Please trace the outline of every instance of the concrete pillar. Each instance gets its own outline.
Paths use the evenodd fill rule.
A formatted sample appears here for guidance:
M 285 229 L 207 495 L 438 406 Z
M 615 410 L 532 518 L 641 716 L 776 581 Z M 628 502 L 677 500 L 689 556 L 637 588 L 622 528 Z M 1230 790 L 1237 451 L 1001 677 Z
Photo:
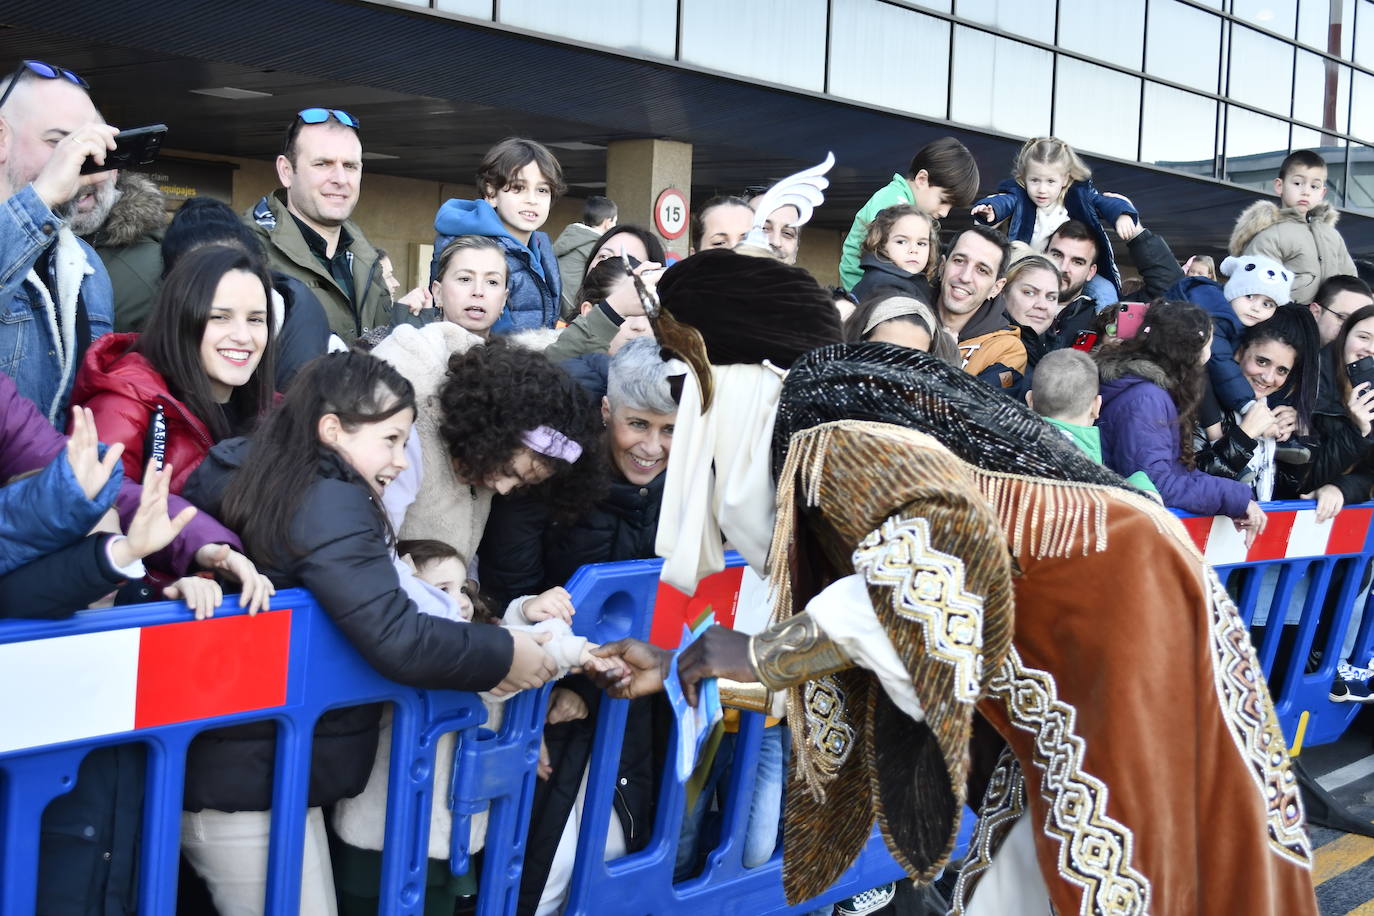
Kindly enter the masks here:
M 654 206 L 661 192 L 669 187 L 680 189 L 690 202 L 692 183 L 692 144 L 668 140 L 648 139 L 610 141 L 607 150 L 607 182 L 606 195 L 619 207 L 619 221 L 644 226 L 660 238 L 666 250 L 685 258 L 688 252 L 690 230 L 675 240 L 667 240 L 657 231 L 654 218 Z

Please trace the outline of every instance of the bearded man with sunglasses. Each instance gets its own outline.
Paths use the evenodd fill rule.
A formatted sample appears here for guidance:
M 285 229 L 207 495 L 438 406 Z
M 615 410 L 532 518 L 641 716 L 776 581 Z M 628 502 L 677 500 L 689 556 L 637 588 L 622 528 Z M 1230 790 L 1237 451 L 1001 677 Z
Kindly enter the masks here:
M 100 190 L 114 183 L 114 170 L 82 175 L 80 169 L 88 158 L 102 164 L 107 151 L 114 149 L 116 129 L 104 123 L 88 95 L 86 82 L 69 70 L 36 60 L 25 60 L 0 85 L 0 262 L 0 368 L 60 431 L 65 425 L 66 405 L 76 372 L 91 341 L 112 329 L 113 295 L 109 278 L 98 255 L 73 232 L 96 210 Z
M 384 281 L 379 255 L 351 217 L 359 197 L 362 174 L 362 151 L 358 120 L 341 109 L 308 108 L 299 112 L 289 127 L 275 168 L 283 188 L 260 199 L 247 216 L 248 224 L 262 236 L 271 268 L 303 282 L 323 305 L 332 331 L 347 345 L 371 329 L 389 322 L 391 298 Z

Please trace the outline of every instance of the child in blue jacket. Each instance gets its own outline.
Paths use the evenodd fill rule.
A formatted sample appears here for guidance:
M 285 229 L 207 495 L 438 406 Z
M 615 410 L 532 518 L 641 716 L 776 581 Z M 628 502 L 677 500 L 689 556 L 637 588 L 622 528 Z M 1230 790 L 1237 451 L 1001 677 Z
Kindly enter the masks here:
M 1049 240 L 1059 226 L 1071 219 L 1081 221 L 1093 231 L 1098 251 L 1097 274 L 1083 290 L 1102 308 L 1118 302 L 1121 279 L 1103 223 L 1108 221 L 1122 238 L 1126 238 L 1139 219 L 1138 212 L 1127 198 L 1098 192 L 1092 183 L 1090 169 L 1067 143 L 1053 136 L 1028 139 L 1017 155 L 1012 178 L 999 183 L 997 192 L 977 201 L 970 212 L 972 216 L 990 224 L 1007 220 L 1006 233 L 1010 240 L 1025 242 L 1038 254 L 1046 253 Z
M 1201 276 L 1184 277 L 1165 292 L 1164 298 L 1187 300 L 1203 308 L 1212 318 L 1214 332 L 1210 359 L 1207 364 L 1209 378 L 1218 402 L 1223 409 L 1242 412 L 1255 396 L 1251 385 L 1244 377 L 1234 355 L 1244 330 L 1271 317 L 1278 306 L 1290 302 L 1293 274 L 1276 261 L 1261 255 L 1227 257 L 1221 264 L 1221 273 L 1229 277 L 1225 285 Z
M 436 280 L 438 256 L 453 238 L 467 234 L 494 238 L 505 249 L 510 287 L 504 310 L 490 331 L 498 335 L 534 328 L 553 328 L 559 316 L 561 284 L 557 259 L 547 233 L 538 231 L 547 220 L 552 204 L 566 188 L 560 164 L 549 150 L 535 141 L 509 137 L 490 149 L 477 170 L 477 188 L 483 199 L 472 201 L 452 199 L 442 204 L 435 218 L 436 239 L 430 281 Z

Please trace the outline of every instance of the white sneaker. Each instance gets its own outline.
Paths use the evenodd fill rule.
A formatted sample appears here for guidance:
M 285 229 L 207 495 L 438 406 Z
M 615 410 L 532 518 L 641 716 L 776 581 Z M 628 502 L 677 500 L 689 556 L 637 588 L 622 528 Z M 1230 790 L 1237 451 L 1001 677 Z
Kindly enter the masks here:
M 834 916 L 861 916 L 875 911 L 891 903 L 895 896 L 895 884 L 890 883 L 863 892 L 845 900 L 839 901 L 834 908 Z

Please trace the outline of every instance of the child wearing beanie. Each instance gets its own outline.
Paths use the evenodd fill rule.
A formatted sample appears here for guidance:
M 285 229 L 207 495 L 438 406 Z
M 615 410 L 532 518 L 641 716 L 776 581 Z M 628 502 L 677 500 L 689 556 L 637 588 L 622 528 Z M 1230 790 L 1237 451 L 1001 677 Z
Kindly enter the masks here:
M 1228 256 L 1221 264 L 1221 272 L 1228 277 L 1224 286 L 1216 281 L 1200 276 L 1185 277 L 1164 293 L 1164 298 L 1187 300 L 1203 308 L 1212 318 L 1214 330 L 1210 359 L 1207 364 L 1209 378 L 1218 402 L 1223 409 L 1243 412 L 1255 396 L 1233 356 L 1244 329 L 1268 319 L 1279 305 L 1287 304 L 1291 298 L 1292 273 L 1275 260 L 1261 255 Z

